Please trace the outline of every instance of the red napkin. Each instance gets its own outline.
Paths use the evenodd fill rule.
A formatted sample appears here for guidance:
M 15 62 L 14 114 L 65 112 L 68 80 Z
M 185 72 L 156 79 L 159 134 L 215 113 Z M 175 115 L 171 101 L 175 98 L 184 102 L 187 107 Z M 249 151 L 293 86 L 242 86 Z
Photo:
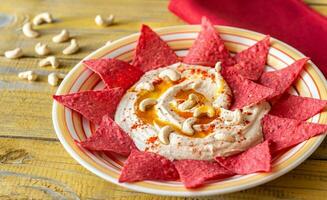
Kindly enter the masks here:
M 239 0 L 171 0 L 168 9 L 187 22 L 193 24 L 199 24 L 202 16 L 206 16 L 215 24 L 233 26 L 253 30 L 270 35 L 283 41 L 291 45 L 306 55 L 310 57 L 315 64 L 317 64 L 326 77 L 327 73 L 327 18 L 315 12 L 300 0 L 253 0 L 249 1 Z

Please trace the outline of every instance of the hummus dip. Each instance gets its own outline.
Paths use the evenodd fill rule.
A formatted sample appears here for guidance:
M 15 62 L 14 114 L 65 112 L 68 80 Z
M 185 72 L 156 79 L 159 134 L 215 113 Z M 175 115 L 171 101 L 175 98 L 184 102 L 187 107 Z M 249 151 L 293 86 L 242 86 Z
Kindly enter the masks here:
M 218 62 L 215 68 L 177 63 L 170 66 L 153 70 L 146 72 L 136 84 L 126 92 L 119 104 L 115 116 L 115 120 L 131 137 L 140 150 L 154 152 L 172 160 L 177 159 L 211 160 L 218 156 L 229 156 L 244 151 L 253 146 L 263 141 L 260 121 L 270 108 L 269 104 L 266 102 L 236 110 L 229 110 L 232 98 L 232 94 L 230 89 L 220 73 L 220 65 Z

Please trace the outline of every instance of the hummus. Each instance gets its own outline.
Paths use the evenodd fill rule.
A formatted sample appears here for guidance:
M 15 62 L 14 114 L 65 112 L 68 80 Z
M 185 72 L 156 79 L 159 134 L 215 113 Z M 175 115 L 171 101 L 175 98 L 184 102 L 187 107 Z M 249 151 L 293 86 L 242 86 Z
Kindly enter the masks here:
M 177 159 L 213 160 L 215 156 L 227 156 L 241 152 L 263 141 L 260 119 L 268 112 L 270 108 L 269 104 L 265 102 L 238 110 L 229 110 L 232 98 L 232 94 L 230 89 L 219 72 L 219 65 L 215 68 L 177 63 L 176 64 L 163 68 L 156 69 L 145 73 L 137 83 L 125 93 L 118 107 L 115 116 L 115 120 L 131 137 L 140 150 L 154 152 L 172 160 Z

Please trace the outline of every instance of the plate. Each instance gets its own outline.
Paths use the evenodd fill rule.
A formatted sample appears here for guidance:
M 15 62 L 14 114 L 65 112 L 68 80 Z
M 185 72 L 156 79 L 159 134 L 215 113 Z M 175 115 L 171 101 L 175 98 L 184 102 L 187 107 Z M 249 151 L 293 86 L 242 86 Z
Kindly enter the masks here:
M 64 147 L 71 156 L 86 168 L 103 179 L 130 189 L 142 192 L 160 195 L 183 196 L 200 196 L 229 193 L 253 187 L 270 181 L 288 172 L 297 166 L 310 156 L 324 139 L 324 135 L 318 136 L 299 144 L 288 151 L 274 158 L 272 172 L 268 173 L 256 173 L 248 175 L 240 175 L 217 181 L 213 181 L 201 188 L 189 190 L 185 188 L 181 182 L 175 181 L 168 182 L 150 181 L 145 181 L 134 183 L 119 183 L 118 178 L 125 158 L 112 154 L 91 152 L 76 145 L 74 140 L 84 140 L 94 132 L 96 128 L 87 120 L 77 113 L 61 105 L 54 101 L 52 114 L 54 127 L 57 135 Z M 104 88 L 104 84 L 97 75 L 83 65 L 81 60 L 70 72 L 62 82 L 57 91 L 57 94 L 66 94 L 80 91 L 101 89 Z M 314 64 L 310 61 L 307 65 L 297 81 L 289 91 L 295 94 L 321 99 L 327 99 L 326 79 Z M 180 56 L 185 56 L 200 30 L 200 26 L 196 25 L 185 25 L 154 29 L 169 45 Z M 131 61 L 139 34 L 134 34 L 113 42 L 100 48 L 85 58 L 84 60 L 95 58 L 115 58 L 127 61 Z M 216 26 L 221 35 L 228 49 L 233 53 L 238 52 L 252 45 L 265 36 L 255 32 L 237 28 L 224 26 Z M 303 54 L 290 46 L 276 39 L 272 38 L 267 63 L 267 70 L 274 70 L 283 68 L 304 56 Z M 316 115 L 309 121 L 326 124 L 327 123 L 327 112 Z

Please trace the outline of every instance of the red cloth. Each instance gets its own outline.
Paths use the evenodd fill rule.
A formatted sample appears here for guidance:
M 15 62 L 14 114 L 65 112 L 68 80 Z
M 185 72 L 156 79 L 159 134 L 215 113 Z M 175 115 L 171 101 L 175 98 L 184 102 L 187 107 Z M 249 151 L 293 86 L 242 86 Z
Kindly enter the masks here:
M 309 56 L 315 64 L 317 64 L 326 77 L 327 73 L 327 18 L 315 12 L 300 0 L 253 0 L 249 1 L 239 0 L 171 0 L 168 9 L 187 22 L 193 24 L 199 24 L 202 16 L 206 16 L 215 24 L 233 26 L 253 30 L 270 35 L 287 43 L 298 49 L 307 56 Z

